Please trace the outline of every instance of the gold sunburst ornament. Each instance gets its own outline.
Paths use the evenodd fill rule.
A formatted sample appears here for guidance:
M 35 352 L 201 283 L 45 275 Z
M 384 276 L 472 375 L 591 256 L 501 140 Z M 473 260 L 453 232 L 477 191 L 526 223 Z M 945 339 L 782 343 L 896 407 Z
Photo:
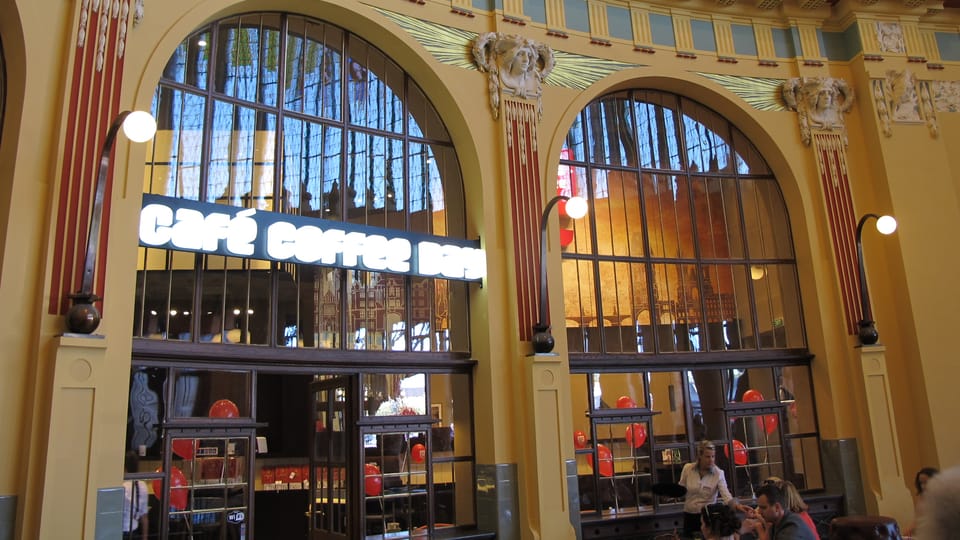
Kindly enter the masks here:
M 399 26 L 420 43 L 435 58 L 442 63 L 468 69 L 480 69 L 474 62 L 473 47 L 478 35 L 477 33 L 430 22 L 387 10 L 375 8 L 375 10 Z M 582 90 L 610 74 L 626 69 L 645 66 L 641 64 L 629 63 L 581 55 L 563 51 L 553 51 L 556 65 L 543 80 L 544 84 L 560 87 Z
M 697 74 L 715 82 L 727 90 L 737 95 L 755 109 L 766 111 L 784 111 L 788 110 L 783 98 L 781 89 L 786 79 L 740 76 L 736 76 L 697 72 Z

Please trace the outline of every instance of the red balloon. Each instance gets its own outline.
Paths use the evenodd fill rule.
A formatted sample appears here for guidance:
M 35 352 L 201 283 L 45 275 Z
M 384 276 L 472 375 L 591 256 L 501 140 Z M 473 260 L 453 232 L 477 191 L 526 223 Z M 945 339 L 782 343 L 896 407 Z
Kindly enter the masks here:
M 175 510 L 184 510 L 187 505 L 188 490 L 187 487 L 187 479 L 181 470 L 177 466 L 172 466 L 169 478 L 170 485 L 169 494 L 169 505 Z M 154 479 L 152 485 L 155 496 L 160 497 L 162 493 L 162 485 L 163 483 L 161 479 Z M 162 472 L 162 469 L 158 468 L 155 472 Z
M 750 402 L 765 401 L 762 393 L 754 389 L 747 389 L 744 393 L 742 398 L 743 402 Z
M 586 448 L 587 444 L 587 437 L 585 433 L 579 429 L 574 432 L 574 442 L 575 448 L 580 449 Z
M 757 419 L 759 424 L 764 430 L 767 435 L 772 434 L 777 428 L 779 420 L 778 419 L 778 415 L 774 414 L 769 414 Z
M 368 496 L 377 496 L 381 494 L 383 481 L 380 470 L 375 463 L 367 463 L 365 466 L 365 494 Z
M 426 450 L 424 444 L 418 443 L 412 446 L 411 453 L 412 461 L 416 463 L 423 463 L 425 460 Z
M 604 444 L 597 444 L 597 452 L 600 464 L 599 469 L 601 476 L 612 477 L 614 469 L 613 464 L 613 457 L 611 451 Z M 593 467 L 594 462 L 592 453 L 587 455 L 587 460 L 590 466 Z
M 625 434 L 626 441 L 635 448 L 641 448 L 647 439 L 647 430 L 645 424 L 638 423 L 634 423 L 627 426 Z
M 617 403 L 617 408 L 636 408 L 637 406 L 635 401 L 630 397 L 625 395 L 618 398 Z
M 194 439 L 174 439 L 171 445 L 173 452 L 184 459 L 188 460 L 193 459 L 195 452 L 195 445 L 196 443 Z
M 734 452 L 734 460 L 736 465 L 746 465 L 748 461 L 748 454 L 745 445 L 740 441 L 735 439 L 733 440 Z M 729 457 L 729 446 L 724 444 L 724 453 L 728 459 Z
M 236 418 L 240 416 L 239 409 L 235 403 L 228 399 L 220 399 L 211 405 L 208 414 L 209 417 L 214 418 Z

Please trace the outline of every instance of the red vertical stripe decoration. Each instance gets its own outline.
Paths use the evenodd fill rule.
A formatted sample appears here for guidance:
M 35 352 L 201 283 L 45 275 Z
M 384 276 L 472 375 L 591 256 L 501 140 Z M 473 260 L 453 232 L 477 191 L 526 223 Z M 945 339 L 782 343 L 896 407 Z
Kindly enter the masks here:
M 850 335 L 857 334 L 857 322 L 861 318 L 859 298 L 859 276 L 857 268 L 855 242 L 856 216 L 854 212 L 849 182 L 844 143 L 841 134 L 822 132 L 813 134 L 813 144 L 817 159 L 817 166 L 820 176 L 829 221 L 848 331 Z
M 539 290 L 538 284 L 539 268 L 539 223 L 543 204 L 537 144 L 537 114 L 535 104 L 506 99 L 502 103 L 507 140 L 508 165 L 511 202 L 511 215 L 514 231 L 514 256 L 516 263 L 516 282 L 518 297 L 518 325 L 521 339 L 529 342 L 532 338 L 532 325 L 538 320 Z
M 129 0 L 82 0 L 77 15 L 77 40 L 73 58 L 60 184 L 57 206 L 50 299 L 47 310 L 51 314 L 64 314 L 70 306 L 69 295 L 80 290 L 81 286 L 90 215 L 102 146 L 110 125 L 119 111 L 119 99 L 122 83 L 123 60 L 129 11 Z M 106 240 L 109 230 L 110 202 L 113 176 L 111 167 L 108 174 L 103 208 L 101 232 L 94 292 L 103 295 L 105 283 Z

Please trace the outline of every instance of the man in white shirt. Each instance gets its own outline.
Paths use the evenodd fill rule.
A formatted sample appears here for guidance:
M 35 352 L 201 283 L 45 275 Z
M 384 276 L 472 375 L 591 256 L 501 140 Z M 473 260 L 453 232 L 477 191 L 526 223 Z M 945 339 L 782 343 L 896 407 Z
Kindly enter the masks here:
M 684 536 L 690 536 L 701 530 L 700 512 L 706 505 L 716 503 L 719 496 L 725 504 L 738 511 L 746 511 L 746 507 L 742 507 L 729 491 L 723 470 L 716 466 L 716 448 L 712 441 L 704 440 L 697 443 L 697 460 L 684 466 L 678 483 L 686 488 L 684 507 Z

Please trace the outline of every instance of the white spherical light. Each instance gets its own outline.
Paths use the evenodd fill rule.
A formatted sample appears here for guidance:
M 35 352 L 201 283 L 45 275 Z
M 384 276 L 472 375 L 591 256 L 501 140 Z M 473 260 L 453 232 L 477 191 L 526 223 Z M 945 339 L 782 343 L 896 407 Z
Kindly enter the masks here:
M 897 226 L 897 222 L 895 218 L 889 215 L 885 215 L 878 218 L 876 226 L 878 231 L 882 234 L 887 235 L 892 234 L 896 230 Z
M 574 219 L 578 219 L 583 217 L 586 215 L 588 207 L 585 199 L 581 197 L 571 197 L 566 202 L 565 211 L 567 216 Z
M 125 119 L 122 126 L 123 131 L 127 138 L 134 142 L 140 143 L 145 142 L 152 138 L 156 134 L 157 126 L 155 119 L 148 113 L 144 111 L 132 111 Z

